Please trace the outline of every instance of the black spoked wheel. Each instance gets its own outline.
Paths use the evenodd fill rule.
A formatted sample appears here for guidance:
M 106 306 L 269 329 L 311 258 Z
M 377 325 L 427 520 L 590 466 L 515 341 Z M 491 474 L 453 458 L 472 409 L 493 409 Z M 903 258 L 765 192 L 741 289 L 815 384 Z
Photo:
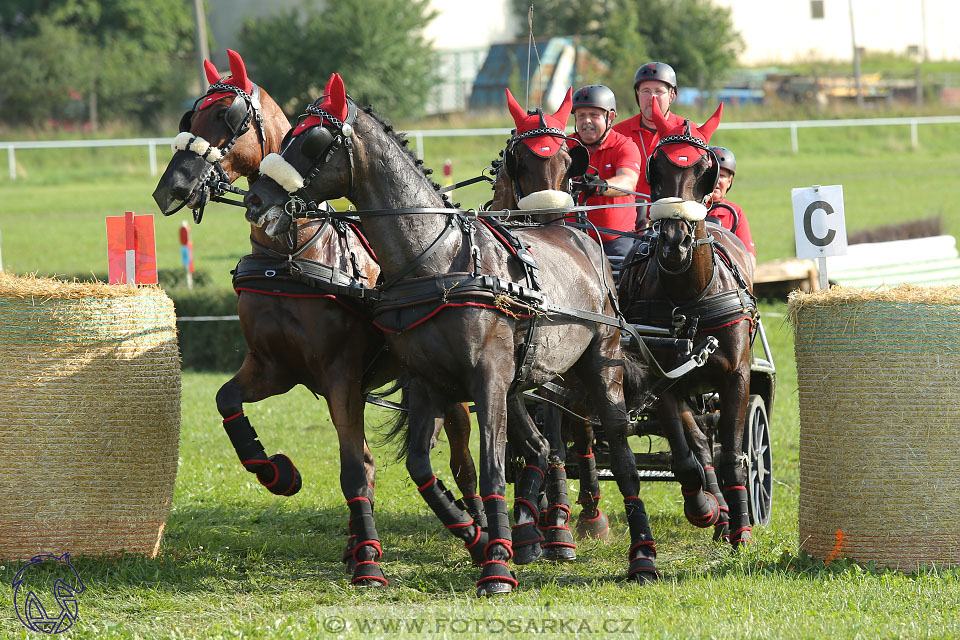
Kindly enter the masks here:
M 751 525 L 766 525 L 770 522 L 772 501 L 772 459 L 768 416 L 763 398 L 758 395 L 751 395 L 748 404 L 742 450 L 748 457 L 748 478 L 747 483 L 749 512 Z

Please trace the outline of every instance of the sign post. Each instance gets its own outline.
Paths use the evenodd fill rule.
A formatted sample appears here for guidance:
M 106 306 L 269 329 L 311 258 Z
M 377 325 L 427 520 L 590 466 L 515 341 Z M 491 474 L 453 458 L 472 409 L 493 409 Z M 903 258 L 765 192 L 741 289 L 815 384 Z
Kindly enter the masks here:
M 157 284 L 158 280 L 153 215 L 136 215 L 132 212 L 126 212 L 124 216 L 106 216 L 108 251 L 109 284 L 127 283 L 132 284 Z
M 791 191 L 794 216 L 797 258 L 817 259 L 820 289 L 829 288 L 826 257 L 837 255 L 845 255 L 847 251 L 847 238 L 845 226 L 842 185 L 823 186 L 815 185 L 808 188 L 796 188 Z
M 188 289 L 193 289 L 193 275 L 194 271 L 193 250 L 192 241 L 190 235 L 190 228 L 187 222 L 183 220 L 179 233 L 181 248 L 181 260 L 185 270 L 186 276 L 186 280 Z

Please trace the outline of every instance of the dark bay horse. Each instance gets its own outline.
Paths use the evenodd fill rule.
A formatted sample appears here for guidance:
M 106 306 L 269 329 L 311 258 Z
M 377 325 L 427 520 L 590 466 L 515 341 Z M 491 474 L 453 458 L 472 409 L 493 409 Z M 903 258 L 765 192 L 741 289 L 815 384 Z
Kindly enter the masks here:
M 613 296 L 602 284 L 613 280 L 598 245 L 581 232 L 554 224 L 516 234 L 517 243 L 483 222 L 448 208 L 414 156 L 396 134 L 369 110 L 359 110 L 345 95 L 341 81 L 330 87 L 322 109 L 314 109 L 282 154 L 284 170 L 275 172 L 280 181 L 262 177 L 245 197 L 248 220 L 277 234 L 285 233 L 296 211 L 310 202 L 346 195 L 366 215 L 365 228 L 381 263 L 383 283 L 375 313 L 379 324 L 388 330 L 388 344 L 402 360 L 411 379 L 406 390 L 409 406 L 407 469 L 424 499 L 450 532 L 465 542 L 475 562 L 483 564 L 477 595 L 511 592 L 517 583 L 508 566 L 513 544 L 505 497 L 504 452 L 508 413 L 513 420 L 511 439 L 527 462 L 516 485 L 518 501 L 533 502 L 544 479 L 548 446 L 527 415 L 518 391 L 550 381 L 566 371 L 577 377 L 591 397 L 611 444 L 614 473 L 624 497 L 631 536 L 629 578 L 641 582 L 657 578 L 654 544 L 643 503 L 637 496 L 640 479 L 626 437 L 627 418 L 623 400 L 624 359 L 620 349 L 620 329 L 599 320 L 614 317 Z M 470 400 L 476 404 L 481 436 L 480 487 L 489 526 L 482 530 L 452 499 L 431 469 L 430 440 L 445 405 Z
M 218 391 L 216 401 L 226 431 L 244 467 L 275 495 L 293 495 L 301 486 L 300 473 L 283 453 L 267 456 L 243 410 L 243 404 L 282 394 L 300 383 L 325 399 L 340 442 L 341 483 L 351 514 L 345 560 L 356 584 L 378 584 L 387 582 L 376 562 L 381 553 L 372 513 L 375 466 L 364 436 L 364 400 L 366 393 L 396 378 L 399 368 L 395 358 L 385 351 L 382 333 L 372 325 L 368 309 L 355 297 L 337 294 L 337 289 L 305 285 L 302 274 L 320 272 L 329 284 L 370 286 L 378 279 L 380 268 L 357 230 L 341 221 L 315 220 L 299 226 L 292 248 L 286 239 L 275 239 L 256 226 L 251 226 L 252 252 L 239 263 L 235 277 L 241 328 L 249 350 L 238 373 Z M 185 116 L 178 149 L 153 194 L 165 215 L 183 206 L 200 207 L 209 198 L 210 178 L 223 171 L 231 181 L 245 175 L 252 184 L 257 180 L 264 152 L 277 154 L 290 125 L 280 108 L 265 91 L 249 81 L 241 57 L 230 50 L 232 78 L 222 80 L 211 63 L 205 65 L 211 88 Z M 464 408 L 454 404 L 446 409 L 444 425 L 451 445 L 451 468 L 472 512 L 483 514 L 476 490 L 476 474 L 469 451 L 469 417 Z M 235 105 L 244 106 L 244 116 Z
M 681 485 L 687 518 L 699 526 L 723 526 L 729 517 L 729 540 L 735 549 L 752 541 L 747 502 L 746 457 L 741 448 L 749 393 L 752 336 L 758 311 L 752 293 L 752 265 L 745 247 L 733 234 L 705 222 L 704 198 L 713 190 L 720 164 L 706 146 L 720 119 L 722 104 L 708 121 L 699 127 L 687 121 L 674 127 L 668 124 L 654 103 L 654 119 L 661 139 L 648 164 L 648 178 L 654 201 L 649 213 L 657 236 L 645 255 L 628 256 L 618 292 L 629 321 L 676 328 L 685 336 L 715 336 L 720 345 L 701 368 L 696 369 L 662 395 L 656 411 L 673 452 L 673 470 Z M 713 454 L 686 401 L 702 392 L 718 392 L 721 410 L 717 429 L 721 450 L 718 463 L 722 492 L 712 463 Z
M 559 209 L 565 211 L 575 206 L 570 191 L 570 179 L 583 175 L 589 163 L 589 155 L 586 148 L 563 134 L 571 106 L 567 100 L 554 115 L 546 115 L 540 111 L 526 112 L 506 89 L 507 104 L 516 126 L 515 133 L 508 142 L 493 185 L 494 195 L 489 209 L 493 212 L 504 210 Z M 599 508 L 600 488 L 592 450 L 593 434 L 589 424 L 570 424 L 551 404 L 543 404 L 540 409 L 544 426 L 543 433 L 551 447 L 544 485 L 544 501 L 540 506 L 540 524 L 544 537 L 542 552 L 545 558 L 553 560 L 573 560 L 576 556 L 576 545 L 568 527 L 570 512 L 565 465 L 567 430 L 573 440 L 582 473 L 580 477 L 580 492 L 577 502 L 582 508 L 577 521 L 577 534 L 583 537 L 604 537 L 610 534 L 606 516 Z M 568 216 L 558 213 L 529 216 L 540 223 L 562 222 Z M 522 556 L 515 542 L 515 563 L 536 559 Z M 583 395 L 568 389 L 564 398 Z

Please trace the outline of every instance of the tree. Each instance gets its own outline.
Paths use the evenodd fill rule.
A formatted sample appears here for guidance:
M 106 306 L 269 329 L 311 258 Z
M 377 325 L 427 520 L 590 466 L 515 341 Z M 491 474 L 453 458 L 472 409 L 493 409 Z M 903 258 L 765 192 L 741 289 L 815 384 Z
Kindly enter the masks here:
M 182 0 L 36 0 L 30 3 L 19 0 L 0 0 L 0 30 L 2 59 L 18 61 L 0 67 L 0 85 L 3 89 L 3 118 L 10 122 L 35 123 L 63 112 L 65 95 L 79 95 L 88 102 L 94 92 L 100 114 L 107 118 L 133 117 L 147 124 L 165 110 L 175 109 L 186 96 L 192 75 L 186 73 L 193 49 L 193 21 Z
M 537 37 L 579 35 L 588 49 L 610 65 L 610 72 L 603 78 L 584 78 L 583 83 L 601 82 L 611 87 L 617 95 L 632 95 L 634 73 L 641 64 L 651 60 L 667 62 L 677 71 L 679 86 L 696 86 L 702 89 L 712 88 L 735 63 L 743 44 L 740 34 L 734 30 L 729 9 L 715 6 L 708 0 L 540 0 L 535 3 L 534 26 Z M 515 14 L 523 17 L 518 36 L 527 36 L 527 11 L 531 0 L 512 0 Z
M 258 52 L 247 60 L 253 78 L 262 78 L 267 91 L 290 113 L 298 113 L 320 93 L 331 73 L 340 73 L 352 98 L 362 104 L 370 104 L 393 117 L 405 117 L 422 111 L 428 92 L 435 80 L 435 67 L 432 48 L 422 35 L 422 29 L 436 14 L 429 9 L 429 0 L 338 0 L 319 10 L 314 8 L 246 23 L 241 39 L 244 50 Z

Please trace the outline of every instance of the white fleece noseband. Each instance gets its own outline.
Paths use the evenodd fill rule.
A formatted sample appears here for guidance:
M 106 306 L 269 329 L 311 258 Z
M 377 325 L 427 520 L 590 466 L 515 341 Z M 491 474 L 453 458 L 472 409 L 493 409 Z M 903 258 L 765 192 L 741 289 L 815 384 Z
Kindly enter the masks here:
M 556 190 L 544 190 L 529 194 L 520 199 L 517 206 L 522 210 L 545 209 L 568 209 L 574 207 L 574 202 L 571 195 L 568 192 Z
M 271 153 L 262 159 L 259 169 L 260 173 L 271 178 L 289 193 L 294 193 L 304 187 L 304 179 L 295 168 L 286 161 L 283 157 L 276 153 Z
M 693 222 L 697 222 L 704 219 L 707 213 L 707 209 L 702 203 L 695 201 L 686 201 L 676 197 L 662 198 L 653 203 L 649 209 L 649 218 L 653 221 L 664 219 L 681 219 Z
M 189 131 L 185 131 L 178 134 L 171 145 L 172 151 L 175 152 L 183 150 L 188 150 L 200 156 L 209 163 L 213 164 L 219 161 L 222 156 L 220 149 L 212 145 L 202 137 L 196 136 Z

